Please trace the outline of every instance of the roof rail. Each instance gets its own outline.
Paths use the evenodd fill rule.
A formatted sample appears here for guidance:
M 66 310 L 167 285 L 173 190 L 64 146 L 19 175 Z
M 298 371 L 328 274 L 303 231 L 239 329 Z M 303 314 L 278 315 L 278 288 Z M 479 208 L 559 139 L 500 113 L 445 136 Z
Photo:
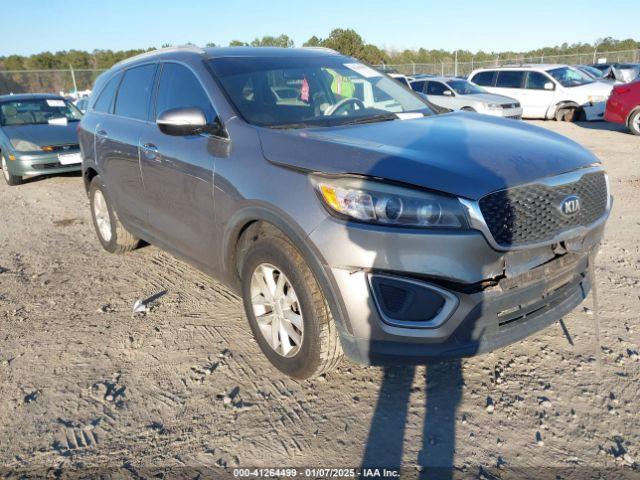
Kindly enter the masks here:
M 113 65 L 114 67 L 124 65 L 137 60 L 143 59 L 147 57 L 152 56 L 156 54 L 161 53 L 176 51 L 192 51 L 198 53 L 207 53 L 204 49 L 195 45 L 183 45 L 181 46 L 175 46 L 167 47 L 156 49 L 136 55 L 120 61 Z
M 319 46 L 304 46 L 300 48 L 302 48 L 312 50 L 316 50 L 325 51 L 337 54 L 339 54 L 340 53 L 335 50 L 327 47 Z

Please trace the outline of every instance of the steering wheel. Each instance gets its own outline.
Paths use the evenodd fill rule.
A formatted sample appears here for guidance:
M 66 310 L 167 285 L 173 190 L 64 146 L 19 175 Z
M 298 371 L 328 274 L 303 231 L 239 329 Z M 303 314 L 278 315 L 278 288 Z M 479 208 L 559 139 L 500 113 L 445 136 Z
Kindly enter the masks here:
M 324 115 L 329 116 L 335 114 L 339 110 L 350 104 L 357 105 L 359 108 L 364 109 L 366 108 L 363 102 L 357 98 L 353 97 L 348 97 L 350 98 L 345 98 L 325 110 Z

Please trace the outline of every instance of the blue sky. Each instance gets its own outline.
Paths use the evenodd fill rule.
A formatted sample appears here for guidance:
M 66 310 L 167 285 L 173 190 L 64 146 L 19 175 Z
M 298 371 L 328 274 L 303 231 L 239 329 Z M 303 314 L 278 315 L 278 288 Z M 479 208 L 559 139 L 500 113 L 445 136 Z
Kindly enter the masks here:
M 386 48 L 398 49 L 424 47 L 429 48 L 483 50 L 525 50 L 568 42 L 591 42 L 608 35 L 618 38 L 639 37 L 640 0 L 616 0 L 605 2 L 590 0 L 538 0 L 534 2 L 519 0 L 476 1 L 390 0 L 226 0 L 0 0 L 2 23 L 0 55 L 23 54 L 71 49 L 92 50 L 97 48 L 118 50 L 191 42 L 200 45 L 210 42 L 226 45 L 232 39 L 249 41 L 258 36 L 287 33 L 299 46 L 312 35 L 325 36 L 335 27 L 353 28 L 368 42 Z

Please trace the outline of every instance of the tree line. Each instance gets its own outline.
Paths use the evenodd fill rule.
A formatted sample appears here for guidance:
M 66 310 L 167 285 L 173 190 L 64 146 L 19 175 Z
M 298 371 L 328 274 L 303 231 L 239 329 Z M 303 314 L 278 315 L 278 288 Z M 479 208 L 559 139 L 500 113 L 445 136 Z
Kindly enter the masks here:
M 456 55 L 459 62 L 468 62 L 472 60 L 479 62 L 503 58 L 526 58 L 569 54 L 592 53 L 596 48 L 600 51 L 612 51 L 640 49 L 640 42 L 633 39 L 618 40 L 611 37 L 600 39 L 593 43 L 576 43 L 545 47 L 527 51 L 515 51 L 507 50 L 496 52 L 461 50 L 455 52 L 442 49 L 430 49 L 426 48 L 398 50 L 381 48 L 366 42 L 355 30 L 338 28 L 333 30 L 325 39 L 314 35 L 305 42 L 302 46 L 323 47 L 330 48 L 370 64 L 446 63 L 453 62 Z M 124 59 L 154 49 L 154 47 L 143 49 L 134 49 L 121 51 L 105 50 L 95 50 L 91 52 L 79 50 L 71 50 L 55 52 L 44 52 L 26 56 L 16 55 L 0 56 L 0 94 L 9 91 L 34 91 L 70 89 L 71 80 L 70 75 L 62 74 L 58 80 L 53 74 L 7 74 L 2 71 L 68 69 L 72 67 L 77 70 L 103 70 Z M 247 42 L 239 40 L 232 40 L 228 46 L 262 46 L 295 47 L 294 41 L 286 34 L 275 36 L 266 36 Z M 81 73 L 75 82 L 83 83 L 77 88 L 89 88 L 95 78 L 95 74 Z M 207 47 L 220 46 L 214 43 L 207 43 Z

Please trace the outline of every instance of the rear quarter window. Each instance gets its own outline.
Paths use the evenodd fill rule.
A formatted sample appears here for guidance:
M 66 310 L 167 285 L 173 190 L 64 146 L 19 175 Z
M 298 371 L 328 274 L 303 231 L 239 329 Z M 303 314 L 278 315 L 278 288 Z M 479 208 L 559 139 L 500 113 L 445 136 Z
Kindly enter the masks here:
M 495 71 L 484 71 L 478 73 L 472 77 L 471 81 L 476 84 L 482 86 L 494 86 Z
M 120 82 L 122 75 L 119 73 L 109 80 L 106 85 L 99 94 L 93 106 L 93 110 L 98 111 L 96 112 L 110 113 L 113 102 L 117 88 Z

